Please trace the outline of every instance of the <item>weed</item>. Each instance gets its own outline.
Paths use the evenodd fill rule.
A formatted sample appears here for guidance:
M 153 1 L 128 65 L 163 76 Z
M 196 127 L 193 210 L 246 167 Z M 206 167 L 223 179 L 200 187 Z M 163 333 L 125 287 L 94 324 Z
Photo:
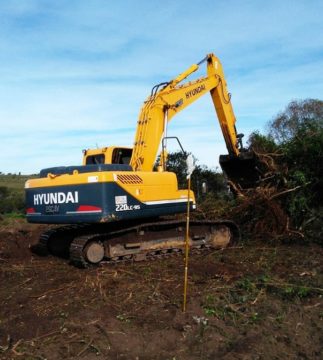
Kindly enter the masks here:
M 220 306 L 218 305 L 217 301 L 219 301 L 219 299 L 218 299 L 213 295 L 208 294 L 205 299 L 205 302 L 203 306 L 203 309 L 206 316 L 215 316 L 221 319 L 224 319 L 225 315 L 224 313 L 224 309 Z
M 282 289 L 282 293 L 283 297 L 287 298 L 285 299 L 290 299 L 294 297 L 295 293 L 295 291 L 294 287 L 290 286 L 286 286 L 286 287 Z
M 259 278 L 259 282 L 265 285 L 269 282 L 271 281 L 271 277 L 269 275 L 265 274 L 263 276 L 262 274 Z
M 122 322 L 129 323 L 131 322 L 129 318 L 124 314 L 120 314 L 116 316 L 117 319 Z
M 205 315 L 210 316 L 215 316 L 217 313 L 216 309 L 211 307 L 204 307 L 204 311 Z
M 146 267 L 142 268 L 142 273 L 147 276 L 148 276 L 152 273 L 152 269 L 149 267 Z
M 297 293 L 298 297 L 300 298 L 304 298 L 309 296 L 311 292 L 311 290 L 309 288 L 301 286 L 301 287 L 298 288 Z
M 256 287 L 254 283 L 248 278 L 243 278 L 236 283 L 236 287 L 246 291 L 248 292 L 252 292 L 254 291 Z
M 208 294 L 206 297 L 206 303 L 210 304 L 214 304 L 216 301 L 216 297 L 213 295 Z
M 8 213 L 3 215 L 4 217 L 4 219 L 20 219 L 25 217 L 25 215 L 21 213 L 11 212 L 13 213 Z
M 219 318 L 217 319 L 226 320 L 232 320 L 235 324 L 240 317 L 238 311 L 235 311 L 230 304 L 219 304 L 217 305 L 204 305 L 203 308 L 204 312 L 206 316 L 213 316 Z
M 208 318 L 196 316 L 193 316 L 193 320 L 197 323 L 198 327 L 198 332 L 197 336 L 199 339 L 201 341 L 204 335 L 205 331 L 209 328 L 208 323 Z
M 305 286 L 300 286 L 292 284 L 281 285 L 279 284 L 276 285 L 272 283 L 271 282 L 268 286 L 268 290 L 277 296 L 282 298 L 284 300 L 288 300 L 303 299 L 308 297 L 312 295 L 313 293 L 312 289 Z
M 250 317 L 249 319 L 251 323 L 256 323 L 260 321 L 261 319 L 261 317 L 259 313 L 257 312 L 253 312 Z

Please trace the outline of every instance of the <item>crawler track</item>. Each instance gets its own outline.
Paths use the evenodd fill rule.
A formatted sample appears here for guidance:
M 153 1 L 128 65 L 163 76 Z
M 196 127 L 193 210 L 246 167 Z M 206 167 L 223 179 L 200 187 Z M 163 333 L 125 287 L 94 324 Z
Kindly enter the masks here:
M 139 223 L 123 222 L 107 224 L 87 224 L 56 227 L 48 230 L 40 236 L 39 242 L 32 251 L 40 255 L 52 254 L 58 256 L 68 258 L 73 265 L 82 268 L 101 263 L 116 263 L 134 261 L 153 260 L 175 255 L 182 252 L 185 244 L 185 220 L 160 220 L 156 221 Z M 225 220 L 213 221 L 190 221 L 190 247 L 193 252 L 223 248 L 235 244 L 239 239 L 239 231 L 237 225 L 233 222 Z

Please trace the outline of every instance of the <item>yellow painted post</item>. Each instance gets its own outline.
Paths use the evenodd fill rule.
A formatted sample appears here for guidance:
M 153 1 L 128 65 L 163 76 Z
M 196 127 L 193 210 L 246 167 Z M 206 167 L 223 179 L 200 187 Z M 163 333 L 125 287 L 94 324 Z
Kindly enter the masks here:
M 188 189 L 187 208 L 186 227 L 185 248 L 185 264 L 184 285 L 184 289 L 183 308 L 183 312 L 185 312 L 186 311 L 187 293 L 188 271 L 188 267 L 189 249 L 189 229 L 190 209 L 190 192 L 191 182 L 191 178 L 189 175 L 188 180 Z

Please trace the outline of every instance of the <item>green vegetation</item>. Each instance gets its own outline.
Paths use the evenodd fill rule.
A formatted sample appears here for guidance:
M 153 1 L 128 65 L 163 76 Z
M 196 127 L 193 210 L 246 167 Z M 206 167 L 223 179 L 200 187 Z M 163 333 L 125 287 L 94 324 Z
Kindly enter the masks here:
M 196 165 L 196 166 L 191 178 L 191 183 L 192 189 L 195 193 L 196 196 L 199 201 L 204 201 L 208 194 L 212 194 L 218 196 L 223 196 L 227 192 L 227 188 L 223 174 L 211 169 L 204 165 Z M 187 188 L 186 169 L 187 169 L 186 163 L 186 159 L 189 153 L 178 151 L 180 152 L 169 153 L 167 161 L 167 171 L 175 172 L 177 176 L 179 189 L 180 187 L 182 189 Z M 197 161 L 195 158 L 195 162 Z
M 307 238 L 313 238 L 322 239 L 323 209 L 322 205 L 323 195 L 323 101 L 310 99 L 301 101 L 293 101 L 268 124 L 268 133 L 264 135 L 254 132 L 249 139 L 249 146 L 257 152 L 264 155 L 271 159 L 271 166 L 275 174 L 275 178 L 271 185 L 276 187 L 278 203 L 288 216 L 294 229 L 306 234 Z M 278 193 L 283 194 L 281 198 Z
M 205 316 L 212 317 L 225 321 L 236 327 L 242 325 L 246 328 L 249 326 L 263 322 L 272 311 L 274 316 L 276 309 L 271 305 L 281 303 L 281 311 L 272 318 L 277 324 L 282 324 L 286 315 L 284 311 L 285 306 L 291 303 L 298 304 L 302 303 L 307 304 L 309 299 L 322 296 L 323 290 L 322 288 L 317 287 L 317 279 L 314 277 L 310 279 L 303 279 L 298 276 L 292 279 L 288 282 L 285 282 L 280 278 L 271 273 L 271 275 L 266 274 L 260 275 L 245 275 L 236 281 L 221 288 L 221 293 L 211 288 L 204 296 L 202 302 L 202 306 Z
M 10 174 L 11 173 L 7 174 L 0 173 L 0 187 L 4 186 L 13 189 L 21 190 L 23 192 L 24 185 L 26 181 L 30 178 L 35 176 L 26 175 Z
M 228 187 L 223 173 L 219 172 L 204 165 L 198 165 L 197 163 L 191 177 L 191 188 L 194 192 L 198 206 L 197 212 L 194 213 L 194 216 L 200 218 L 216 218 L 227 217 L 227 213 L 233 202 L 233 195 L 228 191 Z M 176 173 L 178 181 L 178 187 L 181 189 L 186 189 L 188 185 L 188 181 L 186 177 L 187 166 L 186 161 L 188 154 L 187 152 L 178 151 L 173 153 L 168 153 L 167 164 L 167 170 Z M 194 158 L 196 164 L 198 159 Z M 157 163 L 159 163 L 159 159 L 157 159 Z
M 10 216 L 15 216 L 23 214 L 25 210 L 24 191 L 24 185 L 26 180 L 34 176 L 19 175 L 13 174 L 0 174 L 0 214 L 10 214 Z

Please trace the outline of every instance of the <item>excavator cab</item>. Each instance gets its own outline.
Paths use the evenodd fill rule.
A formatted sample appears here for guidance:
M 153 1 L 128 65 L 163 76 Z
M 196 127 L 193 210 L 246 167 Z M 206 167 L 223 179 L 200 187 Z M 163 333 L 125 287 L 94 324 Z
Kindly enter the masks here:
M 132 154 L 132 148 L 128 147 L 110 146 L 102 148 L 95 149 L 91 149 L 83 150 L 83 165 L 89 165 L 110 164 L 121 164 L 128 165 Z

